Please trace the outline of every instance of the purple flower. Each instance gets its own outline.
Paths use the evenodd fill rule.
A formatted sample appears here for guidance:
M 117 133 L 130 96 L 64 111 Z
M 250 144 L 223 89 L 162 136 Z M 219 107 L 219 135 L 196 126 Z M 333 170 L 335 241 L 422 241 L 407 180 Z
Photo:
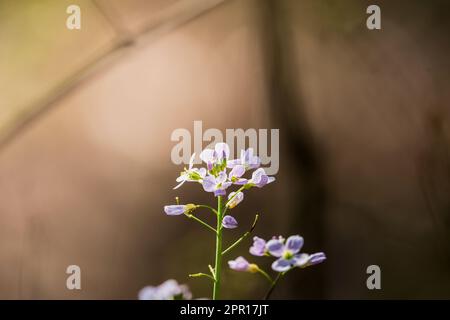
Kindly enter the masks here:
M 215 146 L 214 150 L 212 149 L 205 149 L 201 152 L 200 156 L 201 160 L 205 162 L 207 164 L 208 170 L 212 170 L 215 164 L 219 163 L 220 162 L 226 162 L 228 160 L 230 152 L 229 146 L 225 143 L 217 143 Z
M 247 184 L 261 188 L 262 187 L 274 181 L 275 179 L 274 177 L 270 177 L 266 174 L 264 168 L 260 168 L 253 172 L 252 177 L 250 180 L 248 180 Z
M 227 207 L 231 209 L 238 205 L 239 203 L 243 201 L 244 197 L 243 191 L 236 194 L 236 192 L 231 192 L 228 197 Z
M 295 235 L 288 238 L 285 244 L 283 238 L 269 240 L 266 244 L 266 250 L 271 255 L 278 258 L 272 265 L 272 269 L 279 272 L 284 272 L 294 267 L 304 267 L 322 262 L 326 259 L 325 254 L 319 253 L 311 255 L 305 254 L 299 254 L 304 242 L 303 237 Z
M 229 229 L 233 229 L 238 227 L 238 223 L 235 218 L 229 215 L 225 215 L 222 221 L 222 226 L 225 228 Z
M 166 205 L 168 206 L 164 206 L 164 210 L 167 215 L 180 215 L 185 213 L 186 211 L 187 213 L 188 207 L 185 205 Z
M 222 196 L 226 194 L 226 190 L 232 183 L 228 181 L 227 180 L 227 174 L 223 171 L 219 173 L 217 177 L 213 176 L 214 175 L 209 175 L 204 178 L 202 184 L 205 191 L 210 192 L 214 192 L 215 197 L 216 196 Z
M 297 266 L 302 268 L 318 264 L 326 260 L 326 256 L 323 252 L 320 252 L 309 255 L 310 254 L 301 254 L 300 257 L 296 263 L 296 267 Z
M 138 295 L 139 300 L 188 300 L 192 298 L 192 294 L 191 293 L 186 285 L 179 285 L 176 280 L 171 279 L 166 281 L 158 286 L 148 286 L 141 289 Z
M 232 183 L 239 184 L 245 184 L 247 181 L 247 179 L 241 178 L 243 176 L 245 172 L 245 170 L 244 166 L 240 165 L 237 165 L 233 167 L 229 174 L 229 179 Z
M 263 239 L 256 236 L 253 239 L 254 242 L 253 243 L 252 247 L 250 247 L 249 251 L 252 255 L 257 256 L 261 256 L 265 255 L 266 251 L 266 241 Z
M 197 181 L 201 182 L 206 175 L 206 169 L 204 168 L 193 168 L 195 156 L 195 152 L 191 157 L 189 163 L 189 168 L 184 170 L 181 174 L 176 180 L 179 184 L 173 188 L 176 189 L 180 187 L 187 181 Z
M 241 150 L 241 155 L 239 159 L 230 160 L 227 164 L 228 167 L 231 168 L 235 167 L 237 165 L 241 165 L 243 166 L 245 170 L 254 169 L 258 168 L 260 165 L 260 160 L 258 156 L 253 155 L 253 150 L 254 149 L 250 148 L 246 150 Z
M 259 271 L 260 270 L 258 266 L 256 264 L 250 263 L 244 258 L 241 256 L 233 260 L 228 261 L 228 264 L 231 269 L 236 271 L 243 272 L 250 272 L 254 273 Z
M 233 260 L 228 261 L 229 267 L 234 270 L 237 271 L 244 271 L 242 272 L 248 271 L 250 265 L 248 261 L 244 258 L 241 256 Z
M 180 215 L 186 213 L 195 209 L 196 207 L 196 205 L 192 204 L 188 204 L 186 205 L 168 205 L 164 206 L 164 210 L 167 215 Z

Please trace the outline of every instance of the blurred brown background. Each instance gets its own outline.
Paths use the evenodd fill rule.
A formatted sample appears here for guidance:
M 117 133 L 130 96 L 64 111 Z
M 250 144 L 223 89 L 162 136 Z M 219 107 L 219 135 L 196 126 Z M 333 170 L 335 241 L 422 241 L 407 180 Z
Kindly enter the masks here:
M 256 211 L 262 215 L 255 233 L 261 236 L 303 234 L 306 252 L 325 251 L 329 257 L 325 264 L 293 273 L 277 289 L 273 298 L 450 298 L 450 141 L 448 12 L 450 1 L 281 0 L 277 1 L 239 0 L 131 0 L 23 1 L 0 0 L 0 299 L 135 299 L 139 288 L 173 278 L 189 285 L 197 298 L 211 295 L 208 280 L 187 278 L 188 273 L 204 271 L 213 258 L 213 240 L 208 232 L 182 217 L 167 217 L 161 209 L 178 195 L 187 202 L 213 201 L 196 186 L 186 185 L 176 192 L 171 189 L 181 168 L 170 163 L 171 133 L 175 128 L 193 129 L 193 120 L 202 120 L 204 128 L 280 128 L 280 168 L 276 183 L 260 190 L 252 190 L 234 213 L 242 227 L 226 236 L 229 242 L 250 224 Z M 257 276 L 226 271 L 223 298 L 260 298 L 267 284 Z M 66 290 L 66 267 L 72 263 L 82 267 L 82 291 Z M 366 7 L 372 3 L 381 6 L 382 30 L 370 32 L 366 27 Z M 82 30 L 70 31 L 65 26 L 67 6 L 74 3 L 82 8 Z M 369 291 L 366 287 L 366 266 L 373 264 L 381 266 L 382 290 Z M 232 255 L 248 255 L 249 240 Z

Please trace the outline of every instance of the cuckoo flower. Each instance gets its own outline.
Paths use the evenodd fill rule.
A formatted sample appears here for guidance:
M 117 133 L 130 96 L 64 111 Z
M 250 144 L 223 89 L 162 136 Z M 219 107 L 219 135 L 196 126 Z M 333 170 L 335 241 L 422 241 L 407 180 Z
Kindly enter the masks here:
M 187 212 L 187 206 L 185 205 L 166 205 L 168 206 L 164 206 L 164 210 L 167 215 L 180 215 L 186 212 Z
M 257 265 L 249 263 L 246 259 L 241 256 L 233 260 L 228 261 L 228 264 L 231 269 L 236 271 L 245 272 L 257 272 L 259 269 Z
M 227 207 L 231 209 L 235 207 L 241 202 L 243 201 L 244 197 L 244 196 L 243 192 L 238 192 L 236 195 L 236 192 L 231 192 L 228 197 L 229 201 L 227 204 Z
M 179 184 L 173 188 L 176 189 L 180 187 L 187 181 L 192 182 L 192 181 L 196 181 L 201 182 L 206 175 L 206 169 L 204 168 L 193 168 L 195 156 L 195 152 L 191 157 L 189 163 L 189 165 L 188 169 L 185 169 L 176 180 Z
M 274 179 L 276 178 L 268 176 L 263 168 L 258 169 L 252 173 L 252 178 L 240 184 L 245 184 L 250 187 L 255 186 L 259 188 L 260 188 L 276 180 Z
M 295 235 L 288 238 L 284 244 L 283 239 L 272 239 L 266 243 L 266 249 L 269 254 L 273 256 L 278 258 L 272 265 L 272 269 L 279 272 L 284 272 L 289 270 L 294 267 L 304 267 L 322 262 L 326 259 L 325 255 L 321 253 L 311 255 L 303 254 L 299 254 L 299 252 L 302 247 L 304 242 L 303 238 L 297 235 Z
M 205 162 L 209 171 L 213 171 L 214 167 L 217 165 L 223 169 L 226 165 L 230 152 L 229 146 L 225 143 L 217 143 L 214 149 L 205 149 L 201 152 L 200 156 L 201 160 Z
M 186 205 L 168 205 L 164 206 L 164 210 L 167 215 L 179 215 L 190 212 L 190 211 L 194 210 L 197 206 L 193 204 L 188 204 Z
M 301 254 L 300 253 L 300 257 L 295 265 L 302 268 L 318 264 L 326 260 L 326 256 L 323 252 L 319 252 L 310 255 L 305 253 Z
M 242 165 L 237 165 L 233 167 L 229 174 L 229 179 L 231 182 L 239 185 L 240 184 L 245 184 L 247 181 L 247 179 L 241 178 L 244 174 L 245 172 L 245 167 Z
M 225 215 L 222 221 L 222 226 L 225 228 L 229 229 L 233 229 L 238 227 L 238 223 L 235 218 L 229 215 Z
M 264 256 L 266 253 L 266 241 L 263 239 L 256 236 L 253 239 L 253 244 L 251 248 L 250 246 L 249 253 L 255 256 Z
M 241 165 L 246 169 L 244 170 L 254 169 L 258 168 L 260 165 L 260 158 L 254 154 L 253 148 L 249 148 L 246 150 L 241 150 L 241 155 L 239 159 L 230 160 L 227 165 L 229 168 L 233 168 L 237 165 Z
M 139 292 L 138 296 L 140 300 L 189 300 L 193 297 L 191 293 L 186 285 L 179 285 L 176 280 L 171 279 L 166 281 L 158 286 L 149 286 L 145 287 Z
M 203 181 L 203 187 L 205 191 L 210 192 L 214 192 L 215 197 L 216 196 L 222 196 L 226 194 L 226 190 L 232 183 L 228 181 L 227 180 L 227 174 L 223 171 L 221 171 L 218 175 L 217 177 L 213 175 L 209 175 L 204 178 Z

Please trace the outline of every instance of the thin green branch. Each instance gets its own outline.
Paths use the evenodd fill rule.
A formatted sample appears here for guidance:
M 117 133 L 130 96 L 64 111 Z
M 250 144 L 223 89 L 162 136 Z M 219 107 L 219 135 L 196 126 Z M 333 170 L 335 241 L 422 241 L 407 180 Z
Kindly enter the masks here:
M 234 248 L 241 242 L 250 234 L 251 234 L 254 229 L 256 226 L 258 219 L 259 215 L 257 213 L 250 229 L 246 232 L 237 240 L 235 242 L 222 252 L 222 255 L 224 255 L 230 251 Z
M 216 275 L 215 274 L 214 267 L 213 269 L 212 265 L 208 264 L 209 272 L 211 272 L 211 274 L 213 277 L 214 279 Z
M 268 300 L 270 296 L 274 290 L 277 284 L 280 279 L 284 274 L 285 273 L 279 273 L 275 279 L 276 280 L 272 281 L 272 284 L 265 296 L 264 299 L 264 300 Z
M 202 277 L 206 277 L 213 281 L 214 282 L 215 280 L 211 275 L 203 273 L 197 273 L 195 274 L 189 274 L 188 276 L 193 278 Z
M 263 270 L 258 267 L 258 272 L 264 276 L 269 282 L 272 286 L 273 285 L 275 281 Z
M 216 212 L 218 211 L 213 208 L 207 205 L 196 205 L 197 207 L 202 208 L 206 208 L 210 210 L 215 214 L 217 215 L 218 213 Z
M 223 216 L 224 210 L 223 212 L 222 196 L 217 196 L 217 225 L 216 240 L 215 263 L 214 272 L 215 270 L 214 277 L 215 280 L 213 288 L 213 300 L 217 300 L 220 296 L 221 278 L 222 251 L 222 230 L 221 228 Z
M 215 229 L 211 226 L 202 220 L 191 214 L 187 213 L 184 214 L 187 216 L 187 217 L 196 221 L 203 225 L 215 233 L 217 233 L 216 229 Z
M 210 271 L 213 278 L 215 279 L 215 273 L 214 268 L 210 265 L 208 265 L 208 267 Z

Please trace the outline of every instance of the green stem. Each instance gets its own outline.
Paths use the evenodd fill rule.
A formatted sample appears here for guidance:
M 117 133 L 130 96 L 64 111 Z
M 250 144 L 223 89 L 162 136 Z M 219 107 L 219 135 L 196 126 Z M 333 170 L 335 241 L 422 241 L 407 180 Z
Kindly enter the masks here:
M 189 218 L 194 220 L 198 222 L 206 227 L 211 230 L 215 233 L 216 233 L 216 230 L 208 224 L 195 216 L 194 215 L 185 213 L 185 215 Z
M 197 205 L 197 207 L 202 208 L 206 208 L 210 210 L 217 215 L 217 211 L 213 208 L 207 205 Z
M 272 286 L 273 285 L 274 281 L 265 271 L 259 268 L 258 267 L 258 272 L 262 274 L 269 282 Z
M 230 251 L 234 248 L 241 242 L 253 231 L 256 226 L 256 225 L 258 218 L 258 214 L 256 214 L 255 217 L 254 221 L 250 229 L 245 233 L 236 241 L 221 253 L 224 255 Z
M 199 277 L 206 277 L 213 281 L 214 281 L 214 279 L 211 275 L 203 273 L 198 273 L 194 274 L 189 274 L 189 277 L 194 277 L 192 278 Z
M 264 298 L 264 300 L 268 300 L 273 291 L 279 280 L 282 276 L 285 273 L 279 273 L 275 279 L 272 283 L 271 287 L 269 289 Z
M 217 216 L 216 239 L 215 265 L 214 270 L 214 279 L 213 296 L 213 300 L 219 299 L 220 291 L 221 272 L 222 250 L 222 226 L 223 212 L 222 197 L 218 196 Z

